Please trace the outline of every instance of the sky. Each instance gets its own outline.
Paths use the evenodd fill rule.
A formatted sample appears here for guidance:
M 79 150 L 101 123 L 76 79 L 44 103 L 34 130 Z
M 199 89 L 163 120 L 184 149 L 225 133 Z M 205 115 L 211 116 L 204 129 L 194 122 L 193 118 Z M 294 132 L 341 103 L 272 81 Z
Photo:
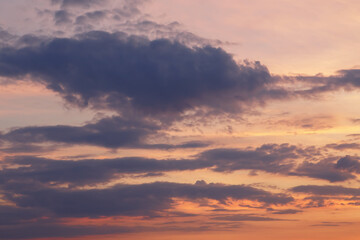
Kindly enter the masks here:
M 0 239 L 81 239 L 179 240 L 187 239 L 322 240 L 359 239 L 360 213 L 360 109 L 356 106 L 360 99 L 360 57 L 356 49 L 360 49 L 360 2 L 353 0 L 301 1 L 279 0 L 222 0 L 0 0 Z

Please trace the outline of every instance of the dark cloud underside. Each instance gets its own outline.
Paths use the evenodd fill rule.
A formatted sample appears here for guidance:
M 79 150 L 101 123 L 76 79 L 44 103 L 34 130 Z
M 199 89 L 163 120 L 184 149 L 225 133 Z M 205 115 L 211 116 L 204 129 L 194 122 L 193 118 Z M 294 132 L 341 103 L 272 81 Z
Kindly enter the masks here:
M 267 69 L 258 63 L 239 65 L 233 60 L 232 56 L 221 49 L 209 46 L 193 48 L 164 39 L 151 41 L 147 39 L 133 36 L 128 37 L 122 33 L 111 34 L 104 32 L 91 32 L 75 38 L 54 39 L 44 43 L 37 47 L 30 47 L 18 49 L 10 48 L 2 49 L 0 56 L 0 75 L 16 78 L 31 74 L 33 80 L 42 82 L 50 89 L 61 94 L 70 103 L 81 106 L 91 105 L 96 108 L 107 108 L 122 112 L 130 109 L 151 115 L 169 113 L 178 114 L 190 109 L 194 109 L 202 107 L 222 112 L 236 112 L 242 110 L 239 104 L 261 101 L 267 93 L 267 86 L 272 80 Z
M 357 158 L 349 156 L 330 159 L 321 159 L 314 162 L 307 161 L 310 152 L 304 150 L 309 149 L 287 144 L 267 144 L 254 149 L 214 148 L 204 151 L 189 159 L 168 159 L 162 160 L 137 157 L 127 157 L 111 159 L 91 159 L 55 160 L 30 156 L 19 156 L 4 158 L 3 167 L 1 171 L 0 182 L 19 181 L 39 181 L 43 183 L 48 183 L 52 182 L 57 184 L 66 183 L 73 185 L 91 185 L 111 181 L 112 179 L 129 175 L 138 176 L 158 176 L 171 171 L 186 171 L 204 169 L 226 173 L 242 170 L 249 170 L 260 171 L 287 176 L 302 176 L 334 182 L 341 182 L 356 179 L 359 169 L 359 163 Z M 141 147 L 149 149 L 155 148 L 166 149 L 206 147 L 210 146 L 202 142 L 189 142 L 177 145 L 159 144 L 126 146 L 130 147 Z M 30 138 L 37 139 L 32 134 L 24 134 Z M 18 168 L 11 168 L 12 165 L 22 166 Z M 24 147 L 20 142 L 19 148 Z

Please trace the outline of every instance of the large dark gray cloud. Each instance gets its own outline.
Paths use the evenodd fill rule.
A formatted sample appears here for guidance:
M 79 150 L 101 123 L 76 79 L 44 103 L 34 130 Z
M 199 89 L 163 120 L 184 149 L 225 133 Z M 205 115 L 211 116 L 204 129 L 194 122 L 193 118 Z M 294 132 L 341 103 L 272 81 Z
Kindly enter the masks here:
M 129 157 L 110 159 L 87 159 L 65 160 L 55 160 L 29 156 L 18 156 L 6 158 L 3 162 L 3 168 L 0 172 L 0 183 L 13 182 L 30 182 L 37 181 L 43 183 L 61 184 L 66 183 L 74 186 L 83 185 L 92 185 L 110 181 L 115 178 L 130 174 L 136 174 L 142 176 L 157 176 L 160 174 L 171 171 L 185 171 L 201 169 L 207 169 L 219 172 L 231 172 L 239 170 L 256 170 L 287 175 L 294 166 L 293 160 L 303 157 L 302 149 L 286 144 L 279 145 L 273 144 L 271 145 L 264 145 L 255 149 L 214 149 L 204 151 L 191 159 L 169 159 L 163 160 L 135 157 Z M 173 146 L 182 147 L 196 147 L 198 143 L 191 143 Z M 12 166 L 18 166 L 16 169 Z
M 287 176 L 302 176 L 326 180 L 332 182 L 338 182 L 355 179 L 358 172 L 358 164 L 357 160 L 349 157 L 340 158 L 337 162 L 331 159 L 325 159 L 315 162 L 304 161 L 312 151 L 307 152 L 302 148 L 287 144 L 269 144 L 253 149 L 225 149 L 223 148 L 206 150 L 189 159 L 167 159 L 161 160 L 148 158 L 134 157 L 128 157 L 109 159 L 86 159 L 78 158 L 73 160 L 69 159 L 65 160 L 55 160 L 30 156 L 17 156 L 4 158 L 3 167 L 0 171 L 0 183 L 11 182 L 31 182 L 35 181 L 48 184 L 61 184 L 66 183 L 72 186 L 87 185 L 95 185 L 113 180 L 115 178 L 119 178 L 127 176 L 134 177 L 145 177 L 160 176 L 166 172 L 175 171 L 188 171 L 202 169 L 206 169 L 218 172 L 233 172 L 239 170 L 256 170 L 276 174 L 281 174 Z M 201 147 L 203 143 L 190 142 L 185 144 L 175 145 L 169 145 L 174 148 L 197 147 Z M 149 147 L 161 147 L 155 144 Z M 300 164 L 295 163 L 302 160 Z
M 31 75 L 32 79 L 43 83 L 50 89 L 61 94 L 70 103 L 81 106 L 91 106 L 97 108 L 107 108 L 122 112 L 131 110 L 151 115 L 169 113 L 182 113 L 186 110 L 195 110 L 199 108 L 205 108 L 210 111 L 223 112 L 239 112 L 244 105 L 254 102 L 260 102 L 266 97 L 281 98 L 285 92 L 267 89 L 271 85 L 272 79 L 266 67 L 258 63 L 249 63 L 241 66 L 235 62 L 231 55 L 219 48 L 207 47 L 190 48 L 177 42 L 161 39 L 151 41 L 147 39 L 133 36 L 129 37 L 122 33 L 110 34 L 106 32 L 90 32 L 74 38 L 65 38 L 48 41 L 37 47 L 17 48 L 3 48 L 0 53 L 0 75 L 15 78 Z
M 81 189 L 59 188 L 50 187 L 32 182 L 24 183 L 18 183 L 10 182 L 1 186 L 0 192 L 4 195 L 3 199 L 13 206 L 0 206 L 0 239 L 17 239 L 63 237 L 74 237 L 90 235 L 117 234 L 148 231 L 199 231 L 204 230 L 209 231 L 224 228 L 228 230 L 238 226 L 229 225 L 221 221 L 273 221 L 277 219 L 254 215 L 237 216 L 236 220 L 216 218 L 211 215 L 212 224 L 200 223 L 201 227 L 182 227 L 177 224 L 175 226 L 169 225 L 152 228 L 139 226 L 135 227 L 130 227 L 115 225 L 84 225 L 64 224 L 64 218 L 90 218 L 117 217 L 116 223 L 122 221 L 119 216 L 134 216 L 147 218 L 158 217 L 170 218 L 169 216 L 193 217 L 196 215 L 173 212 L 174 206 L 174 198 L 195 202 L 202 201 L 208 199 L 216 200 L 223 204 L 227 204 L 228 199 L 253 201 L 261 203 L 265 209 L 270 205 L 285 205 L 291 203 L 294 199 L 289 195 L 278 193 L 273 193 L 249 186 L 241 185 L 208 184 L 203 181 L 199 181 L 195 184 L 188 184 L 164 182 L 158 182 L 134 185 L 118 185 L 103 189 Z
M 213 199 L 225 204 L 228 199 L 241 200 L 249 200 L 259 202 L 265 205 L 286 205 L 294 200 L 291 196 L 279 193 L 273 193 L 245 185 L 236 185 L 208 184 L 201 182 L 194 184 L 187 184 L 164 182 L 155 182 L 153 183 L 134 185 L 117 185 L 113 187 L 102 189 L 82 189 L 84 190 L 73 189 L 51 188 L 35 184 L 17 184 L 9 183 L 3 187 L 4 195 L 7 200 L 22 208 L 39 209 L 49 212 L 51 216 L 62 217 L 90 217 L 113 216 L 150 216 L 148 217 L 160 216 L 165 211 L 173 208 L 174 198 L 181 198 L 190 201 L 195 201 L 201 199 Z
M 130 157 L 115 159 L 102 159 L 68 160 L 55 160 L 26 156 L 19 156 L 15 157 L 7 158 L 4 162 L 10 166 L 17 165 L 21 167 L 15 169 L 4 167 L 0 172 L 0 184 L 17 181 L 18 182 L 27 182 L 32 181 L 44 183 L 61 183 L 59 184 L 67 183 L 74 186 L 98 184 L 112 180 L 114 178 L 118 178 L 125 174 L 158 173 L 172 171 L 179 171 L 200 169 L 211 166 L 211 163 L 201 162 L 194 160 L 160 160 L 135 157 Z

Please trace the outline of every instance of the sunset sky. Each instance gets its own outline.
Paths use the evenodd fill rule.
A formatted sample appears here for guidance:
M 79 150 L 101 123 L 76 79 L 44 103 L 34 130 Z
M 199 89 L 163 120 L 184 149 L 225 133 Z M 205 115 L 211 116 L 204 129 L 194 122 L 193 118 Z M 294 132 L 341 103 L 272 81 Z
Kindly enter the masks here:
M 191 240 L 240 239 L 265 240 L 358 240 L 360 223 L 360 62 L 360 2 L 353 0 L 251 0 L 0 0 L 0 239 L 70 239 L 89 240 L 108 239 Z

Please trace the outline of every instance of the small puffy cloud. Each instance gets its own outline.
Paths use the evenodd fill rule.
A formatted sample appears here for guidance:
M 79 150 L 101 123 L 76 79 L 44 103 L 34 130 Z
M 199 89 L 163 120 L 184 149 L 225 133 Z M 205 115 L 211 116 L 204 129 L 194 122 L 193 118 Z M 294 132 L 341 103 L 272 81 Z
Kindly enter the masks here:
M 338 169 L 342 170 L 359 174 L 360 172 L 360 162 L 358 157 L 349 156 L 349 155 L 338 160 L 335 167 Z
M 61 8 L 67 8 L 76 7 L 89 8 L 94 5 L 101 5 L 107 2 L 107 0 L 51 0 L 52 4 L 59 4 Z
M 56 25 L 60 25 L 73 23 L 72 22 L 71 14 L 68 11 L 64 10 L 59 10 L 54 13 L 54 21 Z

